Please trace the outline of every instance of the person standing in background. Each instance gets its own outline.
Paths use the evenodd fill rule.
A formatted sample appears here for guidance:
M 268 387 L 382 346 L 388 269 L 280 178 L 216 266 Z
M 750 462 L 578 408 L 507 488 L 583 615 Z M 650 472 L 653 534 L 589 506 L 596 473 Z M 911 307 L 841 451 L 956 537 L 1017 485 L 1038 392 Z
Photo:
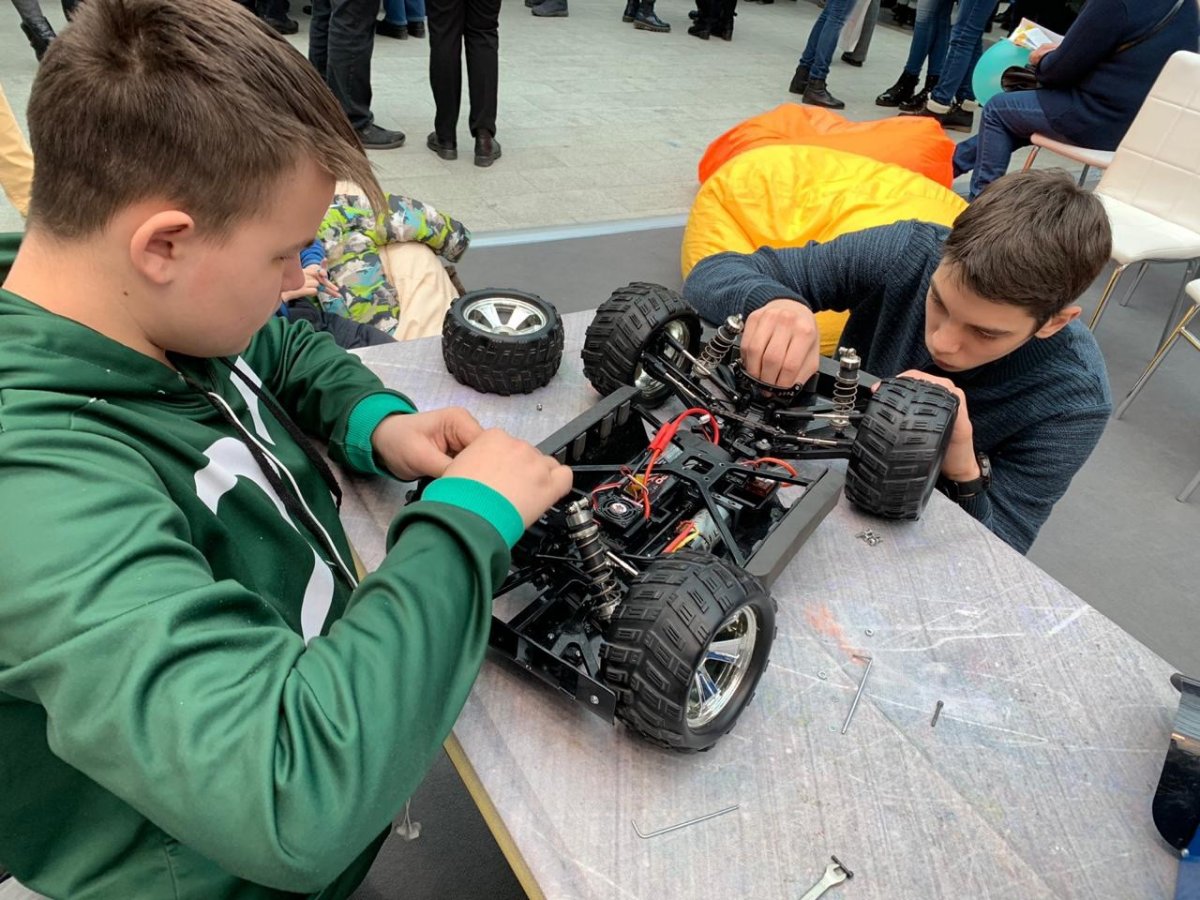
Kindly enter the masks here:
M 383 36 L 403 40 L 410 37 L 420 39 L 426 36 L 426 15 L 425 0 L 384 0 L 384 18 L 376 23 L 376 34 Z
M 56 37 L 56 33 L 45 16 L 37 0 L 13 0 L 13 4 L 21 20 L 21 29 L 29 41 L 38 61 L 42 59 L 51 41 Z M 79 0 L 62 0 L 63 13 L 69 20 L 72 16 Z
M 825 82 L 842 28 L 854 4 L 854 0 L 829 0 L 810 32 L 808 40 L 789 87 L 791 93 L 802 94 L 802 103 L 832 109 L 842 109 L 846 104 L 829 93 Z
M 951 9 L 954 0 L 918 0 L 913 34 L 908 57 L 898 81 L 876 98 L 876 105 L 884 107 L 900 107 L 901 111 L 910 112 L 924 109 L 930 91 L 938 83 L 947 52 L 951 28 Z M 925 85 L 919 93 L 915 91 L 926 59 L 928 63 Z
M 465 47 L 470 107 L 468 125 L 475 140 L 474 163 L 481 167 L 491 166 L 501 155 L 500 143 L 495 140 L 498 97 L 498 20 L 501 0 L 427 0 L 430 49 L 430 83 L 436 106 L 434 129 L 427 137 L 427 147 L 442 159 L 457 160 L 457 129 L 462 93 L 462 59 Z
M 405 134 L 383 128 L 376 124 L 370 108 L 372 96 L 371 79 L 371 62 L 379 0 L 313 0 L 309 42 L 309 60 L 322 76 L 343 107 L 364 148 L 371 150 L 393 149 L 404 146 Z
M 28 212 L 33 175 L 33 160 L 31 151 L 3 91 L 0 86 L 0 185 L 10 201 L 24 218 Z

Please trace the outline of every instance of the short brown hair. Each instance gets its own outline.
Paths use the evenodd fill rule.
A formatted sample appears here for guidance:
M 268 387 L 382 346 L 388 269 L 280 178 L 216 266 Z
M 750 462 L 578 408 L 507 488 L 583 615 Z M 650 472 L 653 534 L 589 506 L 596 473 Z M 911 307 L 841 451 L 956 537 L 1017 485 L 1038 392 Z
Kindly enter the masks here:
M 1008 174 L 989 185 L 957 218 L 944 244 L 944 260 L 955 265 L 955 275 L 963 286 L 985 299 L 1026 307 L 1040 326 L 1077 299 L 1098 276 L 1111 255 L 1111 229 L 1104 207 L 1095 195 L 1083 190 L 1062 170 L 1032 170 Z
M 99 231 L 123 208 L 146 198 L 164 197 L 189 213 L 206 233 L 221 234 L 262 205 L 280 177 L 306 157 L 329 174 L 361 184 L 377 209 L 387 209 L 379 186 L 353 127 L 320 76 L 302 55 L 247 10 L 230 0 L 90 0 L 80 5 L 76 19 L 52 45 L 40 67 L 27 111 L 35 168 L 29 226 L 61 238 L 84 237 Z

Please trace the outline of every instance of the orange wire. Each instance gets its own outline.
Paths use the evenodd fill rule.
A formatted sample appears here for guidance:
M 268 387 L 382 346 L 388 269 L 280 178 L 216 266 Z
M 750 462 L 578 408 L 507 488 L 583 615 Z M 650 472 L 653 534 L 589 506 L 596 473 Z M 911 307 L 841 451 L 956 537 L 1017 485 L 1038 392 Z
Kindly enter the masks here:
M 756 467 L 763 464 L 774 464 L 786 470 L 792 478 L 797 476 L 797 470 L 786 461 L 771 457 L 763 457 L 747 461 L 743 463 L 749 467 Z

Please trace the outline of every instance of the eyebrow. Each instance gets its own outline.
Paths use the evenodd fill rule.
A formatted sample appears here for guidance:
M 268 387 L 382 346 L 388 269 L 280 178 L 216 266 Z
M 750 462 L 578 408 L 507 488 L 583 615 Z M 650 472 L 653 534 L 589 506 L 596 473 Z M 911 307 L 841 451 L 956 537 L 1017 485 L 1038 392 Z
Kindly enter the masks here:
M 981 334 L 994 337 L 1001 337 L 1013 334 L 1010 331 L 985 328 L 967 323 L 967 327 L 971 328 Z M 929 285 L 929 290 L 936 301 L 945 309 L 946 305 L 936 286 L 931 278 Z

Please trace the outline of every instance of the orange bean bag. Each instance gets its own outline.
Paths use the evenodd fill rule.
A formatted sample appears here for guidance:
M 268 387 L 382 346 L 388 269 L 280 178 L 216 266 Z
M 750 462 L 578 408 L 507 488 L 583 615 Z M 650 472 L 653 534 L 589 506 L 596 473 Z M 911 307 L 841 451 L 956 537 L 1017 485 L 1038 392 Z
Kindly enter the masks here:
M 749 150 L 729 161 L 702 185 L 692 205 L 682 244 L 681 261 L 684 278 L 697 262 L 715 253 L 730 251 L 750 254 L 762 246 L 795 247 L 812 241 L 823 242 L 849 232 L 911 219 L 951 225 L 967 202 L 944 186 L 899 166 L 881 163 L 859 155 L 816 146 L 776 145 Z M 817 315 L 822 337 L 821 352 L 829 356 L 834 350 L 848 314 L 825 311 Z
M 741 122 L 713 141 L 699 163 L 698 176 L 702 184 L 726 162 L 747 150 L 778 144 L 800 144 L 820 146 L 860 154 L 884 163 L 891 163 L 924 175 L 949 188 L 952 181 L 952 157 L 955 145 L 934 120 L 925 117 L 903 116 L 864 122 L 853 122 L 830 110 L 787 103 L 767 112 Z

